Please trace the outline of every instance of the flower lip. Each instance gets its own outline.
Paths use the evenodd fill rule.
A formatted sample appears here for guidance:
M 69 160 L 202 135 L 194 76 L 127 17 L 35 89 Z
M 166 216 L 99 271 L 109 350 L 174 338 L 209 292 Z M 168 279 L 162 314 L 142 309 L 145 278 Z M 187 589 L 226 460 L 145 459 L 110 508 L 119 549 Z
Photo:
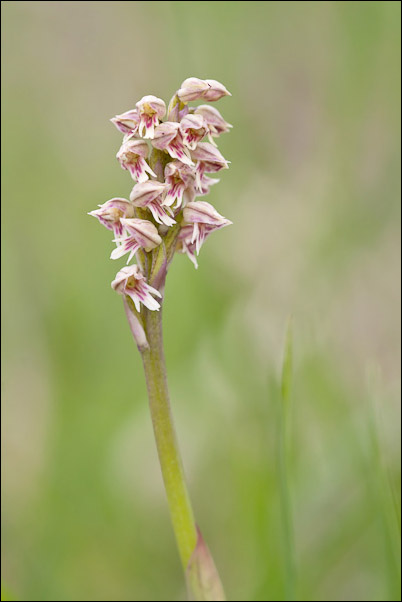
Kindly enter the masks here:
M 150 175 L 151 176 L 156 177 L 156 175 L 145 160 L 149 153 L 149 148 L 147 142 L 144 140 L 139 140 L 129 139 L 124 141 L 116 156 L 122 168 L 129 171 L 133 179 L 141 183 L 146 181 Z
M 196 243 L 192 242 L 193 232 L 193 225 L 189 225 L 183 225 L 179 233 L 177 242 L 176 251 L 180 253 L 185 253 L 193 264 L 196 269 L 198 268 L 198 264 L 196 256 Z
M 140 115 L 140 120 L 138 130 L 141 137 L 153 139 L 156 126 L 159 124 L 159 119 L 162 119 L 166 112 L 166 106 L 163 100 L 152 95 L 144 96 L 144 97 L 135 104 Z
M 169 153 L 171 157 L 179 160 L 188 165 L 193 165 L 189 151 L 184 144 L 183 137 L 180 130 L 180 124 L 176 122 L 171 122 L 167 121 L 157 126 L 155 130 L 154 137 L 152 141 L 152 145 L 159 150 L 164 150 Z
M 200 142 L 209 132 L 207 124 L 202 115 L 189 114 L 182 119 L 180 123 L 180 131 L 183 137 L 183 142 L 190 150 L 194 150 L 196 147 L 198 142 Z
M 167 192 L 163 202 L 164 205 L 171 206 L 176 201 L 175 210 L 183 204 L 183 196 L 185 191 L 189 189 L 194 183 L 195 178 L 194 171 L 191 167 L 177 160 L 174 160 L 167 164 L 165 168 L 165 180 L 168 185 Z
M 220 181 L 219 179 L 207 177 L 204 173 L 199 179 L 197 189 L 197 196 L 204 196 L 208 194 L 210 190 L 210 187 L 216 184 Z

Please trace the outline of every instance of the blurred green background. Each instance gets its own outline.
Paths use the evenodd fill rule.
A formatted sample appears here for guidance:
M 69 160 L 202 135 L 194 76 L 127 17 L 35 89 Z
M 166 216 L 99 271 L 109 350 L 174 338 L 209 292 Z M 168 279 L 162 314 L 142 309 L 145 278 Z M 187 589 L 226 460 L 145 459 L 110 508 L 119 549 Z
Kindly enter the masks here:
M 109 285 L 123 262 L 110 262 L 111 236 L 86 213 L 113 196 L 127 197 L 133 183 L 114 158 L 122 138 L 108 119 L 130 108 L 146 93 L 169 99 L 185 78 L 192 76 L 221 80 L 233 94 L 216 105 L 234 129 L 221 138 L 220 149 L 232 163 L 208 198 L 234 225 L 212 236 L 203 248 L 197 272 L 185 256 L 177 255 L 168 278 L 164 318 L 166 351 L 173 407 L 197 519 L 219 567 L 230 600 L 285 600 L 285 557 L 278 470 L 278 426 L 281 366 L 287 317 L 293 313 L 294 357 L 289 478 L 297 567 L 296 600 L 399 600 L 399 535 L 400 439 L 399 202 L 400 2 L 2 2 L 3 55 L 3 223 L 3 583 L 15 600 L 184 600 L 186 595 L 165 499 L 150 422 L 141 363 L 126 324 L 121 302 Z

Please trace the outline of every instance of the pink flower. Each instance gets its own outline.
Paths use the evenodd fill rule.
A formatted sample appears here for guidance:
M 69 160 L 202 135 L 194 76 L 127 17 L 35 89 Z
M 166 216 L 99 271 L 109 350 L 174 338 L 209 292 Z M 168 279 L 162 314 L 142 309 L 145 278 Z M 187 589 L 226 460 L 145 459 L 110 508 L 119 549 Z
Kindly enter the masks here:
M 127 262 L 128 264 L 138 249 L 142 248 L 147 252 L 160 245 L 162 241 L 155 226 L 150 221 L 135 218 L 127 219 L 121 218 L 121 222 L 128 234 L 126 237 L 114 240 L 122 244 L 112 251 L 110 258 L 113 259 L 117 259 L 130 252 Z
M 97 218 L 102 225 L 114 232 L 115 237 L 119 237 L 123 235 L 124 229 L 120 219 L 125 217 L 130 218 L 134 216 L 134 207 L 129 201 L 123 198 L 114 198 L 109 200 L 102 205 L 99 205 L 100 209 L 88 213 Z
M 196 243 L 192 242 L 193 232 L 193 226 L 190 224 L 183 226 L 179 232 L 177 244 L 176 251 L 180 253 L 185 253 L 194 265 L 197 270 L 198 264 L 195 252 L 196 250 Z
M 145 207 L 150 210 L 155 221 L 160 224 L 164 224 L 169 227 L 176 223 L 166 212 L 167 210 L 171 215 L 172 213 L 169 207 L 162 206 L 167 187 L 167 184 L 156 181 L 148 181 L 136 184 L 132 190 L 130 196 L 130 201 L 137 207 Z
M 191 154 L 193 159 L 197 161 L 195 172 L 196 176 L 197 188 L 201 191 L 201 180 L 205 173 L 214 173 L 226 168 L 228 168 L 228 161 L 226 160 L 215 146 L 209 143 L 204 143 L 200 142 Z
M 219 229 L 233 223 L 220 215 L 212 205 L 204 201 L 189 202 L 183 211 L 184 221 L 189 224 L 193 224 L 192 236 L 190 242 L 195 244 L 197 254 L 199 254 L 200 249 L 207 236 L 215 230 Z
M 163 100 L 151 95 L 144 96 L 144 97 L 136 103 L 137 110 L 140 116 L 139 131 L 140 136 L 146 138 L 154 138 L 154 128 L 159 124 L 159 119 L 163 118 L 166 112 L 166 106 Z M 145 128 L 145 134 L 143 133 Z
M 194 111 L 194 115 L 199 115 L 203 117 L 209 131 L 209 139 L 212 144 L 216 145 L 212 137 L 217 137 L 221 134 L 229 131 L 233 126 L 225 121 L 219 111 L 214 107 L 210 105 L 199 105 Z
M 122 114 L 116 116 L 110 120 L 117 128 L 121 132 L 129 137 L 137 134 L 140 121 L 140 116 L 137 110 L 136 109 L 130 110 Z
M 194 172 L 192 168 L 187 165 L 182 163 L 178 160 L 174 160 L 167 164 L 165 170 L 165 181 L 168 185 L 167 193 L 163 203 L 164 205 L 171 206 L 176 201 L 175 209 L 181 206 L 183 202 L 183 194 L 186 189 L 194 183 Z
M 182 119 L 179 126 L 182 136 L 184 145 L 188 147 L 190 150 L 194 150 L 196 147 L 198 142 L 200 142 L 209 132 L 207 125 L 202 115 L 189 114 Z
M 152 145 L 159 150 L 164 150 L 168 152 L 172 158 L 175 158 L 188 165 L 193 165 L 188 149 L 185 147 L 180 129 L 180 124 L 175 122 L 166 121 L 166 122 L 160 124 L 155 130 L 154 137 L 152 141 Z
M 149 175 L 156 177 L 156 175 L 145 160 L 148 156 L 149 152 L 147 141 L 130 139 L 125 141 L 119 150 L 116 156 L 120 163 L 122 168 L 129 171 L 133 179 L 139 182 L 144 182 L 148 179 Z
M 203 80 L 192 77 L 187 79 L 182 83 L 180 88 L 177 92 L 177 96 L 183 103 L 187 103 L 191 101 L 197 100 L 202 98 L 208 101 L 215 101 L 227 95 L 231 95 L 222 83 L 212 80 Z
M 199 181 L 199 186 L 197 190 L 198 190 L 196 196 L 204 196 L 210 193 L 210 187 L 215 184 L 219 183 L 220 179 L 210 178 L 205 175 L 202 175 L 202 176 Z
M 159 297 L 161 297 L 160 292 L 146 283 L 144 275 L 138 265 L 134 264 L 133 265 L 123 267 L 117 274 L 115 279 L 111 284 L 112 288 L 121 295 L 128 295 L 134 303 L 137 312 L 140 312 L 140 305 L 141 303 L 151 311 L 159 311 L 160 307 L 159 302 L 154 299 L 152 295 Z

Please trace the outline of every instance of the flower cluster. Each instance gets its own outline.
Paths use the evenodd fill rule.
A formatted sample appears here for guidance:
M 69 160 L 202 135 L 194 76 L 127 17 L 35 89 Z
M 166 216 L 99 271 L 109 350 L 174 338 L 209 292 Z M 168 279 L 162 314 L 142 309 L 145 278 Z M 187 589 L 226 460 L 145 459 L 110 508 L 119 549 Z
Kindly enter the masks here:
M 189 106 L 189 102 L 198 100 L 212 102 L 230 94 L 222 84 L 214 80 L 203 80 L 196 78 L 187 78 L 171 100 L 167 109 L 163 100 L 151 95 L 145 96 L 136 103 L 136 108 L 116 116 L 111 121 L 124 136 L 121 146 L 116 156 L 122 168 L 128 171 L 135 183 L 128 199 L 114 197 L 89 214 L 98 219 L 100 223 L 113 232 L 116 247 L 111 254 L 112 260 L 128 255 L 127 265 L 135 255 L 138 263 L 120 269 L 111 286 L 120 294 L 131 298 L 138 313 L 142 304 L 151 311 L 160 309 L 160 304 L 154 297 L 161 297 L 160 291 L 150 285 L 151 277 L 151 266 L 157 264 L 156 255 L 161 249 L 165 260 L 161 265 L 165 272 L 172 255 L 169 250 L 185 253 L 197 268 L 197 256 L 203 243 L 210 233 L 232 223 L 216 211 L 210 203 L 196 199 L 209 193 L 210 187 L 219 181 L 206 175 L 228 168 L 228 162 L 218 150 L 215 140 L 221 134 L 227 132 L 232 126 L 224 120 L 219 111 L 211 105 Z

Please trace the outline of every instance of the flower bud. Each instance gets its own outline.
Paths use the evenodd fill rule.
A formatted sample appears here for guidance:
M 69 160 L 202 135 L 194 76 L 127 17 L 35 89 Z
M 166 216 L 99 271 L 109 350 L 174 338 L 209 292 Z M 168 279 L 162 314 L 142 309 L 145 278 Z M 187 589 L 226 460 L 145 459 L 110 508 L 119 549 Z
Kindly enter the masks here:
M 209 89 L 204 93 L 203 98 L 208 101 L 216 101 L 225 96 L 231 96 L 231 93 L 227 90 L 225 86 L 216 80 L 209 79 L 205 82 L 209 84 Z
M 208 101 L 216 101 L 223 97 L 230 94 L 223 84 L 215 80 L 203 80 L 193 77 L 185 80 L 177 92 L 177 96 L 184 104 L 202 98 Z
M 183 81 L 180 88 L 177 92 L 177 96 L 183 103 L 187 103 L 198 99 L 204 96 L 202 95 L 209 90 L 209 86 L 207 82 L 203 80 L 194 77 L 190 77 Z

